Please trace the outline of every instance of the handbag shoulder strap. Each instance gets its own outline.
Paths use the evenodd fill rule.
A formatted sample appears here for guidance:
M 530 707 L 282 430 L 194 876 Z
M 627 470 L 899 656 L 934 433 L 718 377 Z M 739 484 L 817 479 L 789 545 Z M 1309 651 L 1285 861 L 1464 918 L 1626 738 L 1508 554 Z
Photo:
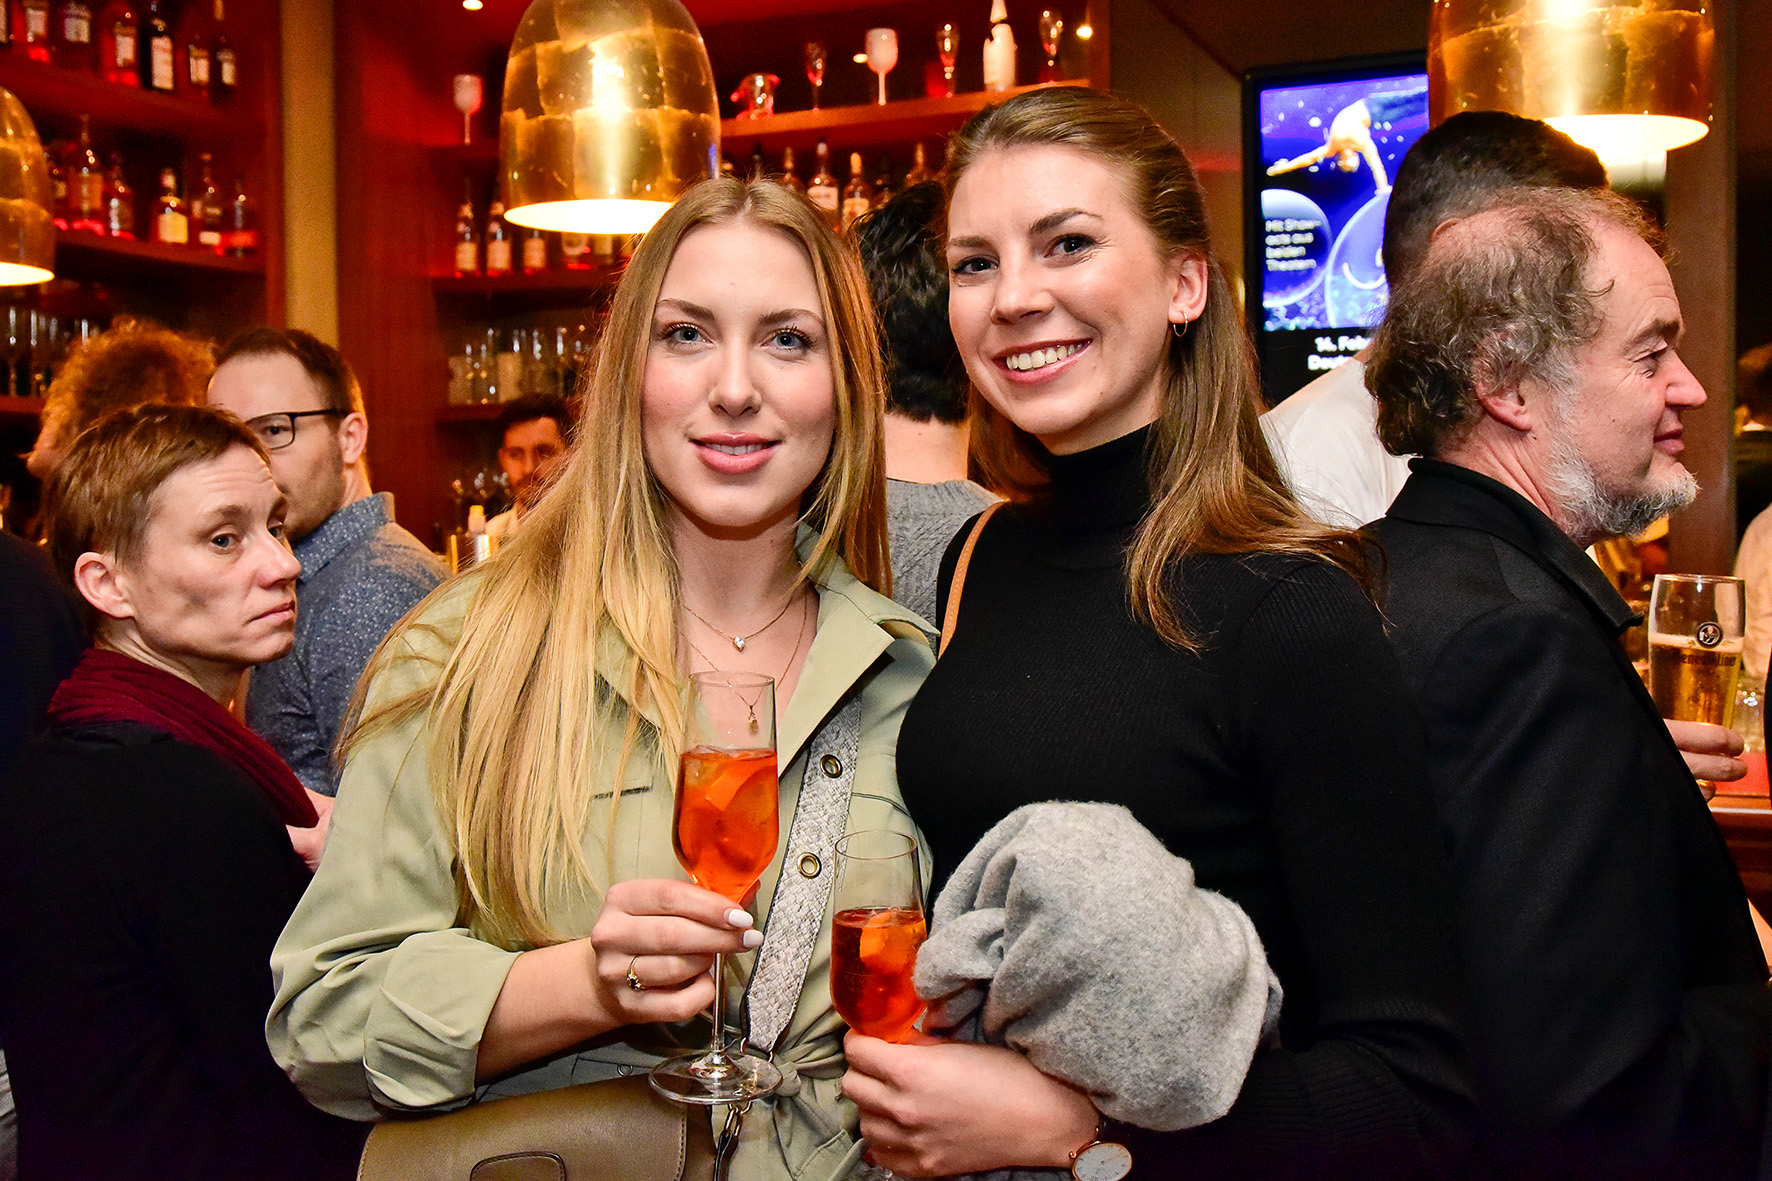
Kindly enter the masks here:
M 993 514 L 1007 502 L 999 500 L 985 508 L 976 519 L 962 548 L 957 560 L 949 591 L 937 649 L 938 655 L 945 651 L 957 626 L 961 598 L 965 577 L 974 549 L 985 526 Z
M 744 1000 L 746 1043 L 764 1054 L 773 1053 L 796 1008 L 813 951 L 824 923 L 835 866 L 835 845 L 845 830 L 861 734 L 861 691 L 856 687 L 845 704 L 827 718 L 808 744 L 804 775 L 789 834 L 783 865 L 764 929 L 765 938 Z

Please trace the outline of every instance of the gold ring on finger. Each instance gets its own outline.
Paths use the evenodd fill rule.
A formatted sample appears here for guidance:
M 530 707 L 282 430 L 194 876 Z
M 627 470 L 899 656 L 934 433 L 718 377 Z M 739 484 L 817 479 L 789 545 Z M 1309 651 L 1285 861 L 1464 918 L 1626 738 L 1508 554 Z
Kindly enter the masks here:
M 629 988 L 637 992 L 646 991 L 648 986 L 639 979 L 634 970 L 639 955 L 635 955 L 631 961 L 626 976 L 626 981 Z

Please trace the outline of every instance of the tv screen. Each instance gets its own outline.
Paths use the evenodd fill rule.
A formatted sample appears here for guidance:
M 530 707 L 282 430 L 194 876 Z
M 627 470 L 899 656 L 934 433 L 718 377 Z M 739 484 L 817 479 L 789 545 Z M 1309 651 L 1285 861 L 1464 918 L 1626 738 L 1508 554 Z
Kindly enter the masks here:
M 1427 128 L 1427 79 L 1419 56 L 1267 69 L 1250 74 L 1245 83 L 1245 201 L 1247 298 L 1266 399 L 1273 405 L 1364 348 L 1388 305 L 1388 288 L 1382 258 L 1383 225 L 1392 179 L 1405 153 Z

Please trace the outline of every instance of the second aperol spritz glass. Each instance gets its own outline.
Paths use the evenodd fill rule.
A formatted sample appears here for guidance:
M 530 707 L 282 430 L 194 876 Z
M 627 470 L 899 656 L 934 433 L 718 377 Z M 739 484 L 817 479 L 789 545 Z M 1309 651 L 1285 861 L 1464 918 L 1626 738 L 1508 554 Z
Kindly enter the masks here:
M 692 674 L 686 745 L 680 758 L 672 841 L 680 864 L 696 883 L 742 906 L 775 855 L 779 833 L 778 776 L 775 736 L 774 679 L 765 676 L 717 671 Z M 726 1048 L 724 955 L 715 955 L 712 1043 L 707 1051 L 670 1059 L 652 1068 L 651 1084 L 660 1094 L 680 1102 L 708 1105 L 740 1102 L 772 1093 L 781 1083 L 781 1073 L 769 1060 Z

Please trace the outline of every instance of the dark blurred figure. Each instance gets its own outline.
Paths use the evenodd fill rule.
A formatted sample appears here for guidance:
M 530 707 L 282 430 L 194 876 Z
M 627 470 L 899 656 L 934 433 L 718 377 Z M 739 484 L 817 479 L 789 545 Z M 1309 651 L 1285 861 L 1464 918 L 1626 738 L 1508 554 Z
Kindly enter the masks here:
M 1736 519 L 1738 544 L 1753 520 L 1772 503 L 1772 342 L 1743 353 L 1738 362 L 1736 410 L 1739 422 L 1734 442 L 1733 461 L 1736 490 Z
M 942 556 L 958 528 L 995 499 L 990 492 L 967 478 L 970 431 L 968 417 L 969 381 L 949 329 L 946 255 L 935 235 L 946 201 L 939 183 L 929 182 L 911 186 L 857 222 L 853 229 L 876 306 L 888 379 L 888 401 L 885 428 L 888 519 L 895 600 L 935 624 L 937 570 Z
M 521 519 L 545 491 L 565 458 L 574 420 L 566 400 L 556 395 L 528 395 L 510 402 L 501 409 L 496 425 L 501 442 L 497 458 L 512 495 L 512 507 L 487 521 L 487 534 L 501 544 L 513 534 Z
M 28 746 L 0 785 L 0 1026 L 19 1103 L 19 1174 L 25 1178 L 321 1181 L 353 1174 L 358 1128 L 310 1108 L 271 1060 L 262 1029 L 272 997 L 269 951 L 309 879 L 290 829 L 312 830 L 318 814 L 289 768 L 226 708 L 244 670 L 288 651 L 294 628 L 296 562 L 282 538 L 283 502 L 256 437 L 237 421 L 201 407 L 144 406 L 118 412 L 82 434 L 63 458 L 48 489 L 51 548 L 56 570 L 80 594 L 94 644 L 49 702 L 49 733 Z

